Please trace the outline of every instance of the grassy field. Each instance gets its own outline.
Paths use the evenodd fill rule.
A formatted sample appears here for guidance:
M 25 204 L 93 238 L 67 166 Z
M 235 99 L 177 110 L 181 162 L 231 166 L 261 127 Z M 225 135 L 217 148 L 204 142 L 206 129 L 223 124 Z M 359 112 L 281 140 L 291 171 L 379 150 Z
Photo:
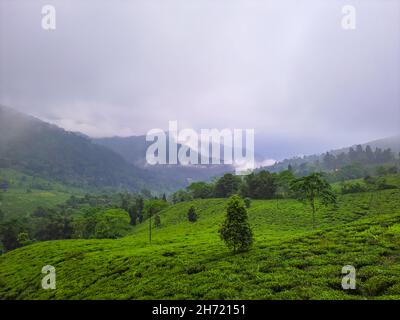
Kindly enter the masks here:
M 9 252 L 0 257 L 0 299 L 383 299 L 400 299 L 400 189 L 394 189 L 370 193 L 348 194 L 339 197 L 339 206 L 337 210 L 320 208 L 317 215 L 318 227 L 313 231 L 311 227 L 311 215 L 308 207 L 293 200 L 267 200 L 253 201 L 248 213 L 255 237 L 255 243 L 252 251 L 234 255 L 228 251 L 219 238 L 217 231 L 223 219 L 226 200 L 221 199 L 201 200 L 174 205 L 161 213 L 161 227 L 153 229 L 153 241 L 149 245 L 147 221 L 135 227 L 129 236 L 115 240 L 63 240 L 38 243 Z M 57 290 L 45 290 L 41 288 L 41 268 L 46 265 L 55 266 L 57 274 Z M 341 286 L 342 267 L 346 265 L 353 265 L 357 272 L 357 290 L 343 290 Z M 196 207 L 199 217 L 197 222 L 189 223 L 185 214 L 192 203 Z
M 83 190 L 76 188 L 68 187 L 64 185 L 28 175 L 9 169 L 0 169 L 0 181 L 7 180 L 9 185 L 8 190 L 5 192 L 0 191 L 0 208 L 4 213 L 4 219 L 14 218 L 27 216 L 33 212 L 38 206 L 53 207 L 64 202 L 72 195 L 80 195 L 85 194 Z

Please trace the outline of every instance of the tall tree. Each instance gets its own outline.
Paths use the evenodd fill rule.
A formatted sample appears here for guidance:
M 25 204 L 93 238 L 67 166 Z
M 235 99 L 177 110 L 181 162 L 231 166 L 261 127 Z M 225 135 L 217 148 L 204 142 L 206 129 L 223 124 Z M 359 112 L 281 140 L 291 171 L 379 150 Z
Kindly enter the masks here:
M 197 214 L 194 206 L 192 205 L 189 209 L 187 214 L 188 218 L 189 221 L 192 222 L 196 222 L 197 220 Z
M 248 221 L 247 211 L 244 203 L 242 199 L 237 195 L 233 195 L 229 200 L 227 207 L 226 215 L 225 220 L 222 225 L 219 231 L 220 237 L 226 244 L 228 248 L 232 249 L 234 253 L 241 251 L 248 251 L 253 243 L 253 233 L 251 229 L 250 225 Z
M 238 192 L 241 180 L 240 178 L 230 173 L 227 173 L 216 182 L 215 189 L 215 196 L 223 198 L 228 197 Z
M 323 178 L 321 173 L 313 173 L 309 175 L 295 180 L 294 180 L 290 187 L 299 200 L 309 203 L 311 207 L 312 211 L 312 224 L 315 229 L 315 216 L 317 208 L 316 207 L 316 201 L 318 200 L 325 206 L 332 204 L 336 204 L 336 196 L 332 189 L 331 185 Z
M 138 216 L 136 207 L 134 206 L 130 206 L 130 207 L 128 211 L 130 218 L 130 224 L 132 225 L 136 225 L 137 220 Z

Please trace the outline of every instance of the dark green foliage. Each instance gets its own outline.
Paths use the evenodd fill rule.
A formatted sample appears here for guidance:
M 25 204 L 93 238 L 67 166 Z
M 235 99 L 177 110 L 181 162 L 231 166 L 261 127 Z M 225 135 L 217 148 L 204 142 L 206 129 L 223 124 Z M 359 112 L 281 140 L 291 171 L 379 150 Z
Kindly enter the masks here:
M 244 199 L 244 201 L 246 208 L 250 208 L 251 206 L 251 199 L 247 197 Z
M 292 171 L 290 170 L 285 170 L 281 172 L 280 172 L 277 177 L 277 188 L 276 193 L 278 197 L 282 198 L 286 198 L 291 196 L 291 184 L 295 177 Z
M 171 199 L 173 204 L 176 204 L 180 202 L 188 201 L 193 200 L 193 196 L 188 192 L 183 190 L 179 190 L 172 194 Z
M 372 190 L 379 190 L 392 189 L 397 188 L 396 186 L 388 184 L 385 178 L 383 177 L 378 177 L 366 176 L 364 179 L 364 181 L 369 189 Z
M 137 210 L 135 206 L 131 206 L 128 211 L 130 218 L 130 224 L 132 225 L 136 225 L 138 216 Z
M 197 215 L 196 210 L 194 206 L 191 206 L 188 211 L 187 215 L 188 217 L 188 221 L 192 222 L 196 222 L 197 220 Z
M 143 196 L 142 198 L 141 196 L 137 198 L 136 203 L 136 208 L 138 212 L 139 215 L 143 213 L 144 205 L 144 201 Z
M 24 226 L 22 221 L 17 219 L 14 219 L 7 221 L 0 224 L 0 240 L 3 246 L 6 251 L 12 250 L 19 247 L 20 245 L 18 241 L 18 234 L 19 234 L 24 231 Z
M 9 187 L 9 182 L 5 180 L 0 180 L 0 191 L 3 192 L 7 192 L 7 191 Z
M 146 218 L 153 216 L 163 210 L 167 208 L 169 204 L 166 202 L 162 200 L 158 199 L 153 199 L 151 200 L 146 200 L 144 206 L 143 211 L 145 215 Z
M 162 227 L 155 232 L 152 246 L 148 245 L 148 224 L 134 226 L 127 236 L 119 239 L 63 240 L 37 243 L 8 252 L 0 257 L 0 299 L 164 299 L 330 299 L 400 299 L 400 265 L 398 257 L 400 242 L 400 189 L 380 191 L 338 195 L 338 210 L 332 214 L 330 207 L 321 207 L 317 212 L 318 228 L 314 230 L 309 229 L 310 213 L 308 208 L 293 199 L 281 199 L 279 212 L 276 208 L 276 200 L 252 200 L 249 220 L 257 240 L 249 252 L 242 254 L 228 254 L 218 237 L 218 229 L 224 219 L 224 209 L 227 203 L 226 199 L 196 200 L 171 206 L 161 213 Z M 40 285 L 41 269 L 49 260 L 57 270 L 57 292 L 42 289 Z M 355 265 L 357 272 L 357 290 L 343 290 L 341 286 L 341 268 L 347 264 Z M 191 205 L 195 206 L 200 218 L 198 223 L 188 225 L 187 213 Z M 400 183 L 399 177 L 388 177 L 387 182 L 393 184 Z M 370 203 L 371 193 L 375 199 Z M 136 285 L 125 285 L 132 282 Z
M 243 200 L 237 195 L 233 195 L 229 200 L 227 205 L 225 221 L 223 223 L 219 231 L 220 237 L 233 252 L 245 251 L 249 250 L 253 243 L 253 233 L 250 227 L 248 220 L 247 212 Z
M 161 226 L 161 222 L 160 215 L 158 214 L 156 214 L 154 218 L 154 223 L 155 227 L 159 227 Z
M 255 199 L 269 199 L 274 198 L 277 190 L 277 177 L 276 175 L 264 170 L 263 170 L 258 173 L 252 173 L 244 177 L 244 181 L 241 192 L 243 196 L 248 197 Z
M 219 198 L 220 197 L 225 198 L 230 196 L 238 192 L 239 190 L 240 185 L 241 181 L 240 178 L 230 173 L 229 173 L 227 174 L 226 174 L 217 181 L 215 187 L 215 197 Z
M 190 184 L 187 188 L 188 191 L 191 195 L 193 199 L 202 199 L 211 198 L 213 195 L 213 187 L 212 185 L 205 182 L 195 182 Z
M 34 235 L 33 235 L 36 240 L 42 241 L 58 239 L 68 239 L 72 237 L 73 233 L 73 224 L 71 215 L 67 213 L 62 211 L 58 212 L 53 209 L 38 207 L 32 215 L 32 223 L 34 227 Z
M 325 207 L 331 204 L 336 205 L 336 196 L 332 189 L 331 185 L 324 179 L 320 173 L 313 173 L 308 176 L 297 179 L 293 181 L 291 186 L 292 190 L 298 199 L 309 203 L 312 209 L 312 224 L 315 229 L 315 214 L 317 209 L 316 206 L 316 201 L 319 200 Z
M 118 238 L 123 236 L 127 233 L 129 225 L 129 216 L 127 212 L 123 210 L 119 209 L 111 209 L 96 215 L 96 223 L 94 237 L 97 238 Z
M 33 243 L 33 239 L 32 241 L 29 237 L 29 234 L 26 232 L 20 232 L 17 237 L 17 241 L 20 246 L 25 246 Z
M 122 188 L 139 191 L 142 185 L 146 184 L 156 186 L 160 183 L 146 171 L 128 163 L 118 154 L 103 146 L 95 144 L 88 138 L 82 135 L 66 131 L 57 127 L 34 118 L 0 106 L 0 167 L 10 168 L 22 171 L 27 174 L 36 175 L 46 179 L 55 180 L 72 186 L 83 187 L 102 188 L 109 187 Z
M 345 182 L 341 184 L 341 193 L 344 194 L 354 193 L 363 192 L 367 191 L 368 189 L 366 186 L 358 182 L 353 183 L 349 182 Z

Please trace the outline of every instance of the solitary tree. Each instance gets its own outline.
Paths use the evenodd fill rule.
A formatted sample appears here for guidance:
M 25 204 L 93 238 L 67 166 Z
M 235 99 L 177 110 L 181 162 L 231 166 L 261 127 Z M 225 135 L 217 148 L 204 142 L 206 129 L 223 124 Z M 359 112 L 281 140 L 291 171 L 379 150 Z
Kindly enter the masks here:
M 250 208 L 251 206 L 251 199 L 248 197 L 247 196 L 244 200 L 244 201 L 246 208 Z
M 155 227 L 157 228 L 161 226 L 161 220 L 159 215 L 157 214 L 156 213 L 154 220 Z
M 142 197 L 140 197 L 136 199 L 136 203 L 137 217 L 140 224 L 141 222 L 142 224 L 144 216 L 143 218 L 144 201 Z
M 221 239 L 225 242 L 228 247 L 233 250 L 233 252 L 245 251 L 249 250 L 253 242 L 253 234 L 250 226 L 248 222 L 248 218 L 246 209 L 243 200 L 237 195 L 233 195 L 229 200 L 227 207 L 226 216 L 225 220 L 219 231 Z
M 137 220 L 138 216 L 136 207 L 135 206 L 131 206 L 129 209 L 128 214 L 129 212 L 130 220 L 130 224 L 132 225 L 136 225 Z
M 194 206 L 191 206 L 189 209 L 188 214 L 187 212 L 188 218 L 188 220 L 191 222 L 196 222 L 197 220 L 197 214 Z
M 299 200 L 310 204 L 312 211 L 312 224 L 315 229 L 315 215 L 317 210 L 316 205 L 318 199 L 325 207 L 331 204 L 336 205 L 336 196 L 332 189 L 331 185 L 322 177 L 321 173 L 313 173 L 309 175 L 295 180 L 291 183 L 291 189 Z

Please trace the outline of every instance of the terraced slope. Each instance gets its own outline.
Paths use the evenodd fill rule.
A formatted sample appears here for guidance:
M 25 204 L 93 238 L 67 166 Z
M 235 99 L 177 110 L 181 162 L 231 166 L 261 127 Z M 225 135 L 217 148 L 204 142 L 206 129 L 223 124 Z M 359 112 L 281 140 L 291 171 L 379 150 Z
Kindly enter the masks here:
M 153 229 L 153 242 L 148 244 L 148 222 L 137 226 L 131 235 L 117 240 L 64 240 L 39 243 L 18 249 L 0 257 L 0 299 L 219 299 L 400 299 L 400 189 L 371 192 L 340 196 L 338 210 L 320 208 L 317 219 L 318 225 L 317 230 L 312 230 L 309 208 L 293 200 L 254 201 L 248 212 L 255 236 L 255 245 L 250 252 L 234 255 L 227 250 L 219 238 L 217 231 L 223 219 L 226 200 L 218 199 L 202 200 L 174 205 L 161 213 L 161 227 Z M 342 267 L 349 264 L 355 266 L 357 271 L 357 289 L 344 291 L 341 287 Z M 57 272 L 57 290 L 45 290 L 41 288 L 41 270 L 44 265 L 53 265 Z M 199 218 L 196 223 L 187 222 L 186 214 L 191 204 L 196 206 Z

